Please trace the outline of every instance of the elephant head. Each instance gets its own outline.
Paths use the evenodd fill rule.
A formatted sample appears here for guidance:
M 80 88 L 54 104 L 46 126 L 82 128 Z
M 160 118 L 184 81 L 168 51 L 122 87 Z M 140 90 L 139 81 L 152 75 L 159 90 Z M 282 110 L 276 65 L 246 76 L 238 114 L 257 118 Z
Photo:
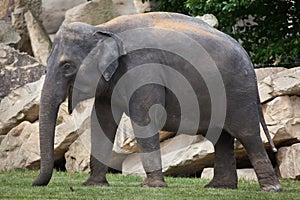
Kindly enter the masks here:
M 118 57 L 123 54 L 121 41 L 112 33 L 104 30 L 100 28 L 82 23 L 71 23 L 73 24 L 63 25 L 55 36 L 52 49 L 47 61 L 47 72 L 41 95 L 39 117 L 39 123 L 41 163 L 40 174 L 33 183 L 33 186 L 47 185 L 52 176 L 54 164 L 54 138 L 57 114 L 60 105 L 69 95 L 69 111 L 71 113 L 77 102 L 92 97 L 94 89 L 93 86 L 96 80 L 99 90 L 104 91 L 110 79 L 118 67 Z M 75 100 L 72 101 L 72 96 L 76 96 Z M 75 94 L 72 95 L 73 87 Z

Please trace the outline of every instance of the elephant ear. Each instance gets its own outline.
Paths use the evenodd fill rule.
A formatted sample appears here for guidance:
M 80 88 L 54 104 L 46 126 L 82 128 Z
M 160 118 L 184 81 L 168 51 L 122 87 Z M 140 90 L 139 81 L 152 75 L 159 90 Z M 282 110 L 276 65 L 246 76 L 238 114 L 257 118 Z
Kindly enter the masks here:
M 109 81 L 117 69 L 119 65 L 119 58 L 124 55 L 126 55 L 126 53 L 125 49 L 121 40 L 118 36 L 113 33 L 101 30 L 97 30 L 94 34 L 95 35 L 99 34 L 103 36 L 109 36 L 107 37 L 106 37 L 97 45 L 99 54 L 97 59 L 98 61 L 98 67 L 103 76 L 106 81 Z
M 123 46 L 121 39 L 114 34 L 109 32 L 103 31 L 96 31 L 94 34 L 95 37 L 99 37 L 97 43 L 85 58 L 82 62 L 78 70 L 71 95 L 72 95 L 72 99 L 69 100 L 73 102 L 68 110 L 72 110 L 76 106 L 78 102 L 91 98 L 95 97 L 97 87 L 102 75 L 104 77 L 105 81 L 109 81 L 117 69 L 119 64 L 119 57 L 127 54 Z

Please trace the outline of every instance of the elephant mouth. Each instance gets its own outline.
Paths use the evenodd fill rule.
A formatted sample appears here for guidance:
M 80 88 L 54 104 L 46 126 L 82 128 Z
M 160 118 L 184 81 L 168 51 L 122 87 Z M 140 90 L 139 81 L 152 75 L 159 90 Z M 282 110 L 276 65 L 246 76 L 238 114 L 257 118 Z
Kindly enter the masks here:
M 68 113 L 71 115 L 73 111 L 74 106 L 73 105 L 73 86 L 70 86 L 68 89 Z

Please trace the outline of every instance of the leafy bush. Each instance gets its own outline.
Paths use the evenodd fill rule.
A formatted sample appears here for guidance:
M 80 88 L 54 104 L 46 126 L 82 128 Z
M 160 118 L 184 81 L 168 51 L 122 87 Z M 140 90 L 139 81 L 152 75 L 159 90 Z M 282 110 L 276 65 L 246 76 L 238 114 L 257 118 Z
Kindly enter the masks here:
M 300 19 L 300 2 L 297 0 L 279 0 L 275 1 L 267 0 L 208 0 L 158 0 L 160 4 L 159 10 L 164 11 L 178 12 L 195 16 L 210 13 L 215 15 L 219 21 L 219 29 L 224 32 L 230 35 L 242 43 L 243 47 L 250 53 L 253 62 L 258 66 L 279 65 L 289 67 L 299 65 L 300 47 L 300 32 L 299 27 Z

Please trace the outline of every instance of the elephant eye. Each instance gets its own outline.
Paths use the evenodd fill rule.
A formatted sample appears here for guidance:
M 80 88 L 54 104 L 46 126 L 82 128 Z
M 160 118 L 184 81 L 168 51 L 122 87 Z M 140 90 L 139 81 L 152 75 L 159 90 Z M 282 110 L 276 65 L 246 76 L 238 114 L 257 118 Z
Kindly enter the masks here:
M 65 76 L 65 77 L 69 78 L 67 77 L 71 77 L 75 75 L 77 71 L 75 66 L 70 63 L 66 62 L 68 63 L 64 63 L 62 66 L 62 69 Z

